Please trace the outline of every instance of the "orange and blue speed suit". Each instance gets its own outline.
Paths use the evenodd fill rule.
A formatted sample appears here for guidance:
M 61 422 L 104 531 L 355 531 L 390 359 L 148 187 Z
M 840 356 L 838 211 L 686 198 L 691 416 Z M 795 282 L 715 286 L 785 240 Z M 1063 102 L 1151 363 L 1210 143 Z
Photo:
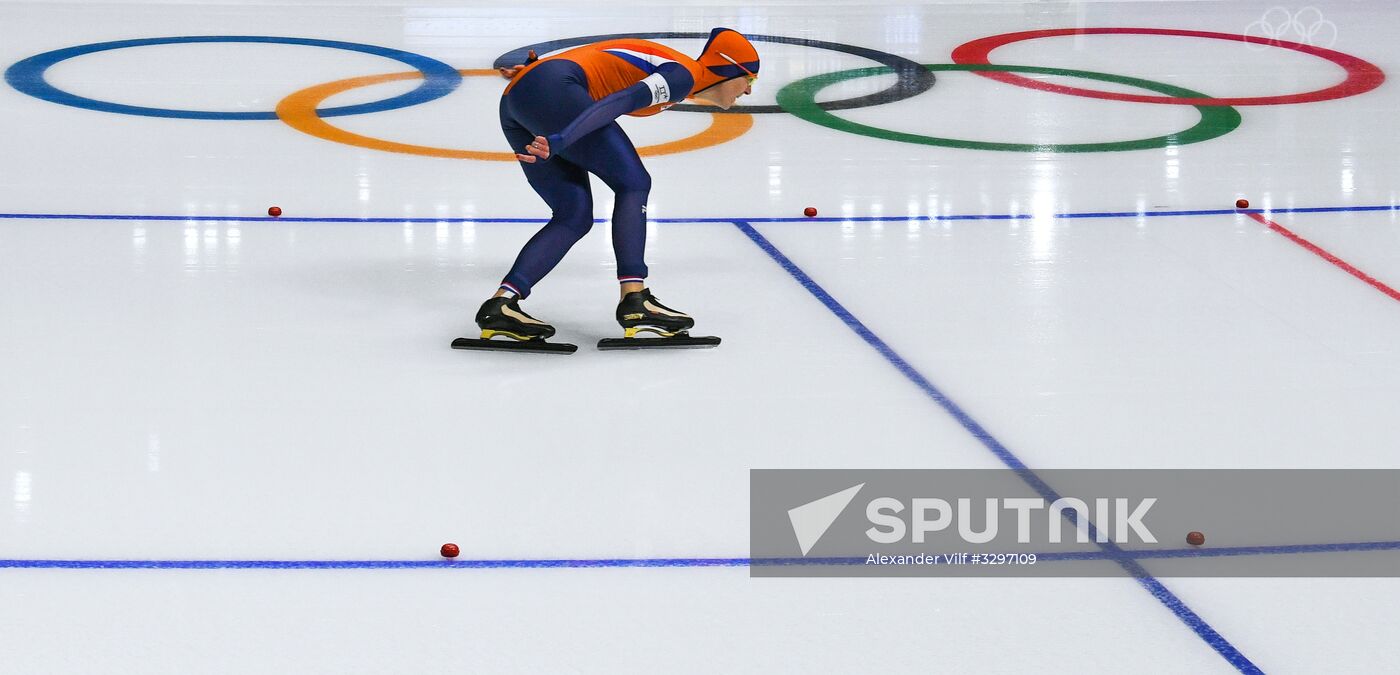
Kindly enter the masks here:
M 702 73 L 700 64 L 670 47 L 643 40 L 625 38 L 583 46 L 529 64 L 512 78 L 500 102 L 500 125 L 512 149 L 519 154 L 539 135 L 549 140 L 550 158 L 533 163 L 519 162 L 531 186 L 553 210 L 552 218 L 523 248 L 501 286 L 524 297 L 593 225 L 593 207 L 588 174 L 595 174 L 614 191 L 613 244 L 620 282 L 645 280 L 646 205 L 652 181 L 632 143 L 615 120 L 623 114 L 648 117 L 687 97 Z

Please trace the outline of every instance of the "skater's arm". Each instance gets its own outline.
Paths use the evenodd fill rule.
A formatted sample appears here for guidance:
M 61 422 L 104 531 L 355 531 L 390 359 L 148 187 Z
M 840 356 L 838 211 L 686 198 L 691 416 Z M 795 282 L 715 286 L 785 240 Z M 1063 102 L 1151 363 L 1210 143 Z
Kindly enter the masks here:
M 660 66 L 656 72 L 634 85 L 606 97 L 594 103 L 559 132 L 546 137 L 542 149 L 537 141 L 526 149 L 533 156 L 545 159 L 567 147 L 586 135 L 612 122 L 622 115 L 673 100 L 681 100 L 688 94 L 693 84 L 693 78 L 685 67 L 677 63 L 667 63 Z

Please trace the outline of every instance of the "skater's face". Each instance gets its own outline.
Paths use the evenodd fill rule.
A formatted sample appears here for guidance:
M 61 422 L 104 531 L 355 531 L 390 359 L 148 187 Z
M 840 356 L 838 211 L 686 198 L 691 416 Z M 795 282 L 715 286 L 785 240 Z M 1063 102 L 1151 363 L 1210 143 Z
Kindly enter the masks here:
M 737 77 L 723 82 L 715 86 L 708 92 L 713 94 L 712 101 L 715 105 L 723 109 L 729 109 L 737 99 L 752 92 L 752 77 Z

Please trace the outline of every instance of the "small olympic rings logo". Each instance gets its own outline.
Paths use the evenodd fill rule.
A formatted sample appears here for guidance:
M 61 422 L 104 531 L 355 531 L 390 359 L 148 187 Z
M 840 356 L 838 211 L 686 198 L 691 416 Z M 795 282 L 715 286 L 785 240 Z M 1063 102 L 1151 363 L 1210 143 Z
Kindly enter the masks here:
M 977 150 L 1025 152 L 1102 152 L 1147 149 L 1200 142 L 1223 136 L 1239 126 L 1242 118 L 1233 106 L 1277 105 L 1332 100 L 1370 92 L 1386 79 L 1382 70 L 1365 60 L 1313 44 L 1320 40 L 1335 42 L 1336 27 L 1311 6 L 1295 13 L 1276 7 L 1243 34 L 1148 28 L 1083 28 L 1028 31 L 978 38 L 953 49 L 951 64 L 921 64 L 897 55 L 852 45 L 780 36 L 748 35 L 749 40 L 815 48 L 863 57 L 881 65 L 813 76 L 786 85 L 777 94 L 777 105 L 736 106 L 724 111 L 697 105 L 675 105 L 672 110 L 710 113 L 712 123 L 701 132 L 680 140 L 639 148 L 641 155 L 657 155 L 701 149 L 733 140 L 751 128 L 754 114 L 790 113 L 805 121 L 846 132 L 899 142 Z M 330 123 L 326 118 L 394 110 L 435 100 L 454 92 L 466 77 L 496 76 L 495 69 L 458 70 L 436 59 L 395 49 L 358 43 L 290 37 L 246 36 L 180 36 L 103 42 L 64 48 L 25 58 L 6 69 L 5 81 L 18 91 L 49 102 L 107 113 L 201 120 L 278 120 L 310 136 L 356 147 L 441 158 L 514 162 L 514 153 L 421 146 L 355 134 Z M 345 79 L 309 87 L 285 96 L 272 111 L 208 111 L 144 107 L 97 100 L 61 90 L 44 79 L 48 68 L 81 55 L 135 47 L 188 43 L 267 43 L 328 48 L 380 56 L 408 65 L 412 71 Z M 1065 144 L 975 141 L 911 134 L 859 124 L 839 117 L 833 113 L 900 101 L 928 92 L 936 82 L 934 72 L 969 72 L 1007 84 L 1075 96 L 1141 103 L 1195 106 L 1201 117 L 1195 125 L 1177 133 L 1135 140 Z M 1327 60 L 1343 68 L 1347 77 L 1339 84 L 1305 93 L 1254 97 L 1214 97 L 1172 85 L 1108 73 L 990 63 L 993 50 L 1015 42 L 1054 37 L 1104 34 L 1125 34 L 1198 38 L 1239 42 L 1253 48 L 1283 48 Z M 530 50 L 542 54 L 579 45 L 617 38 L 662 39 L 704 39 L 705 33 L 654 32 L 573 37 L 529 45 L 504 53 L 494 61 L 495 68 L 521 63 Z M 368 103 L 321 109 L 320 105 L 332 96 L 355 89 L 415 78 L 423 81 L 410 92 Z M 817 101 L 819 91 L 844 80 L 895 74 L 895 84 L 875 93 L 845 99 Z M 1146 90 L 1153 94 L 1133 94 L 1075 87 L 1029 78 L 1026 74 L 1061 76 Z M 1280 39 L 1297 33 L 1303 42 Z
M 1260 18 L 1247 26 L 1244 34 L 1248 36 L 1263 38 L 1266 43 L 1250 43 L 1251 49 L 1265 49 L 1273 43 L 1286 40 L 1300 42 L 1304 44 L 1329 48 L 1335 44 L 1338 38 L 1338 28 L 1335 23 L 1326 19 L 1321 10 L 1311 6 L 1304 7 L 1293 13 L 1287 7 L 1275 6 L 1266 11 Z

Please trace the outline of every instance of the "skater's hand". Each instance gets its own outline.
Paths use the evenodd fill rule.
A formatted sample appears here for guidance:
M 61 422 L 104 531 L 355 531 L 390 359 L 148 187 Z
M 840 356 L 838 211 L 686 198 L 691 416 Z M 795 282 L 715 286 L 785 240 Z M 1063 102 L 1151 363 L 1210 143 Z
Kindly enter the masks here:
M 516 153 L 516 156 L 519 161 L 527 163 L 535 163 L 537 159 L 548 160 L 550 156 L 549 140 L 542 136 L 536 136 L 533 142 L 524 148 L 527 154 Z
M 528 65 L 538 60 L 538 56 L 534 50 L 529 50 L 525 64 L 514 66 L 497 68 L 498 72 L 506 79 L 512 79 L 524 69 Z

